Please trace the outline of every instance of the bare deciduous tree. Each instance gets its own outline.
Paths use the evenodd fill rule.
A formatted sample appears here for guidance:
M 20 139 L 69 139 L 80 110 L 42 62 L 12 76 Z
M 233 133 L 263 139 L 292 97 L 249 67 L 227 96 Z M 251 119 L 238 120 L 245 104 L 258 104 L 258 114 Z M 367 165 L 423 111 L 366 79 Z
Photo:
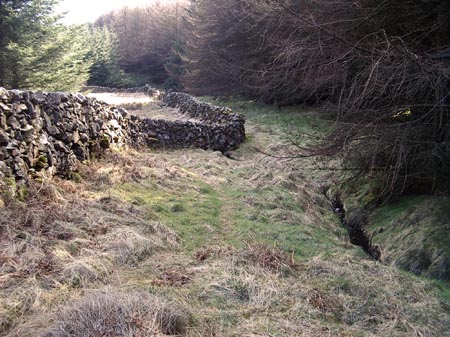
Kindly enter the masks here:
M 385 184 L 383 191 L 388 192 L 410 189 L 434 191 L 448 188 L 446 176 L 450 171 L 450 125 L 448 115 L 450 64 L 450 0 L 409 0 L 305 1 L 283 0 L 236 0 L 216 1 L 196 0 L 193 6 L 190 18 L 192 33 L 187 46 L 188 68 L 186 79 L 187 86 L 197 92 L 211 91 L 222 94 L 240 92 L 267 102 L 290 104 L 303 102 L 318 103 L 336 111 L 337 122 L 335 127 L 322 143 L 309 148 L 309 154 L 329 155 L 339 153 L 344 156 L 344 164 L 360 167 L 361 173 L 383 176 Z

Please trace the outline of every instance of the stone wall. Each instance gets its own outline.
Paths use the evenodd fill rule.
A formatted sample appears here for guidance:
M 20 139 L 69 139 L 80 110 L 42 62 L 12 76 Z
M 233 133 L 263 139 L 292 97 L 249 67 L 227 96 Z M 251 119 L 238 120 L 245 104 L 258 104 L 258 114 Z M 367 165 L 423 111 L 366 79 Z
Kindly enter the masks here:
M 131 117 L 125 110 L 109 106 L 105 103 L 77 94 L 26 92 L 15 90 L 8 91 L 0 87 L 0 173 L 5 176 L 13 176 L 19 180 L 26 180 L 29 174 L 40 172 L 52 175 L 68 176 L 76 167 L 78 163 L 87 160 L 94 152 L 100 152 L 111 144 L 123 145 L 132 142 L 128 132 Z M 139 138 L 135 137 L 134 143 L 138 142 Z
M 227 125 L 211 124 L 207 124 L 198 122 L 184 121 L 170 121 L 166 120 L 145 118 L 142 121 L 141 131 L 145 134 L 147 145 L 151 147 L 174 148 L 196 147 L 204 149 L 210 149 L 223 152 L 236 149 L 245 137 L 246 134 Z
M 163 96 L 163 103 L 170 107 L 178 108 L 180 112 L 186 114 L 191 117 L 210 124 L 224 124 L 240 126 L 244 126 L 245 121 L 243 116 L 237 113 L 233 113 L 231 109 L 227 107 L 221 107 L 210 104 L 211 103 L 202 102 L 195 98 L 187 94 L 179 92 L 170 92 Z
M 201 137 L 211 142 L 222 150 L 230 150 L 235 149 L 245 140 L 245 120 L 243 116 L 237 113 L 232 112 L 230 108 L 216 106 L 209 103 L 203 102 L 187 94 L 178 92 L 170 92 L 163 96 L 163 104 L 178 109 L 182 113 L 200 122 L 195 125 L 198 126 L 203 125 L 204 134 Z
M 206 117 L 200 122 L 156 120 L 135 116 L 120 108 L 116 108 L 94 98 L 89 98 L 81 94 L 47 93 L 0 89 L 0 177 L 12 177 L 20 181 L 27 181 L 30 174 L 60 175 L 68 178 L 80 163 L 103 151 L 111 145 L 118 146 L 128 145 L 132 146 L 171 147 L 177 148 L 194 146 L 206 149 L 225 151 L 237 148 L 245 138 L 244 121 L 231 113 L 229 119 L 214 118 L 216 111 L 211 114 L 213 122 L 208 122 Z

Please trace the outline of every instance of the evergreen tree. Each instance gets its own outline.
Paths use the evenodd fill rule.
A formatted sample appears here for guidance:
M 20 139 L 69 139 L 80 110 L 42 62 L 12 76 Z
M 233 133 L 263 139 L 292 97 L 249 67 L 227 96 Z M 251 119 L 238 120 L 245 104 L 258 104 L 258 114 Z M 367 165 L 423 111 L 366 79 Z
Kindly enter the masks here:
M 96 85 L 114 87 L 122 87 L 127 81 L 126 76 L 119 66 L 119 61 L 117 49 L 118 48 L 116 35 L 106 27 L 96 27 L 90 26 L 88 39 L 90 46 L 90 56 L 93 63 L 90 69 L 90 77 L 88 81 L 88 85 Z
M 0 85 L 10 88 L 51 90 L 59 90 L 63 91 L 76 90 L 88 79 L 88 72 L 92 62 L 88 57 L 89 48 L 85 38 L 87 36 L 85 28 L 79 26 L 67 27 L 58 23 L 59 17 L 54 14 L 54 8 L 59 0 L 29 0 L 25 1 L 7 0 L 0 2 L 0 26 L 2 33 L 0 40 Z
M 117 35 L 119 64 L 124 71 L 135 78 L 136 83 L 146 83 L 163 84 L 168 87 L 180 88 L 179 78 L 183 70 L 180 56 L 184 39 L 184 26 L 182 20 L 185 13 L 186 1 L 180 1 L 163 4 L 157 1 L 150 1 L 146 7 L 130 8 L 126 7 L 102 16 L 94 23 L 98 27 L 106 27 Z

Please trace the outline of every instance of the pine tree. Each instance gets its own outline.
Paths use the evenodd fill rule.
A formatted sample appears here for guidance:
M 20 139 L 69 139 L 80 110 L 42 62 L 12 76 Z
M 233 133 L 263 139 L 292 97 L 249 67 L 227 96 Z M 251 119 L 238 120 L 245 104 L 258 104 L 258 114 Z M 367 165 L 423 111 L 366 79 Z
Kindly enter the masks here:
M 35 0 L 21 1 L 7 0 L 0 2 L 0 26 L 2 30 L 2 35 L 0 39 L 0 85 L 11 88 L 70 91 L 78 89 L 88 78 L 88 72 L 92 61 L 88 58 L 89 47 L 86 41 L 86 32 L 85 28 L 78 26 L 67 27 L 58 23 L 60 17 L 54 14 L 54 8 L 59 0 Z
M 98 27 L 106 27 L 117 35 L 118 47 L 118 55 L 120 67 L 128 74 L 134 77 L 137 83 L 150 83 L 175 87 L 180 85 L 179 78 L 182 71 L 181 67 L 182 63 L 180 56 L 183 42 L 184 28 L 181 21 L 184 14 L 186 1 L 181 0 L 176 3 L 163 4 L 157 1 L 149 1 L 148 6 L 137 8 L 130 8 L 126 7 L 102 16 L 94 23 Z
M 112 87 L 122 87 L 127 81 L 124 71 L 120 69 L 117 48 L 118 48 L 116 35 L 106 27 L 96 27 L 90 26 L 88 39 L 90 46 L 90 53 L 89 55 L 93 63 L 90 69 L 90 77 L 88 81 L 88 85 L 96 85 Z

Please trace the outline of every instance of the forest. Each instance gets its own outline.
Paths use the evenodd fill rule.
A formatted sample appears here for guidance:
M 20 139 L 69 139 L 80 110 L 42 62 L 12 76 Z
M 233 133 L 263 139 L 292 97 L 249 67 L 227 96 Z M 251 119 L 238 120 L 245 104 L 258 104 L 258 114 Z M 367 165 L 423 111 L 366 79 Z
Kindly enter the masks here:
M 0 0 L 0 337 L 146 337 L 150 336 L 209 337 L 450 337 L 450 0 L 149 0 L 145 6 L 118 8 L 86 24 L 71 25 L 60 10 L 63 0 Z M 78 0 L 82 12 L 117 1 L 90 1 L 91 9 Z
M 307 147 L 299 147 L 298 156 L 342 156 L 343 169 L 382 180 L 379 190 L 380 197 L 409 192 L 438 193 L 449 192 L 450 154 L 449 96 L 450 92 L 450 0 L 320 1 L 274 0 L 200 0 L 168 2 L 150 2 L 146 7 L 121 9 L 99 17 L 95 23 L 81 26 L 64 26 L 54 11 L 58 0 L 2 0 L 0 4 L 0 87 L 60 91 L 77 91 L 85 84 L 118 87 L 129 87 L 150 83 L 167 89 L 180 90 L 197 95 L 222 96 L 239 96 L 277 106 L 304 105 L 320 107 L 336 121 L 333 128 L 321 139 L 312 139 Z

